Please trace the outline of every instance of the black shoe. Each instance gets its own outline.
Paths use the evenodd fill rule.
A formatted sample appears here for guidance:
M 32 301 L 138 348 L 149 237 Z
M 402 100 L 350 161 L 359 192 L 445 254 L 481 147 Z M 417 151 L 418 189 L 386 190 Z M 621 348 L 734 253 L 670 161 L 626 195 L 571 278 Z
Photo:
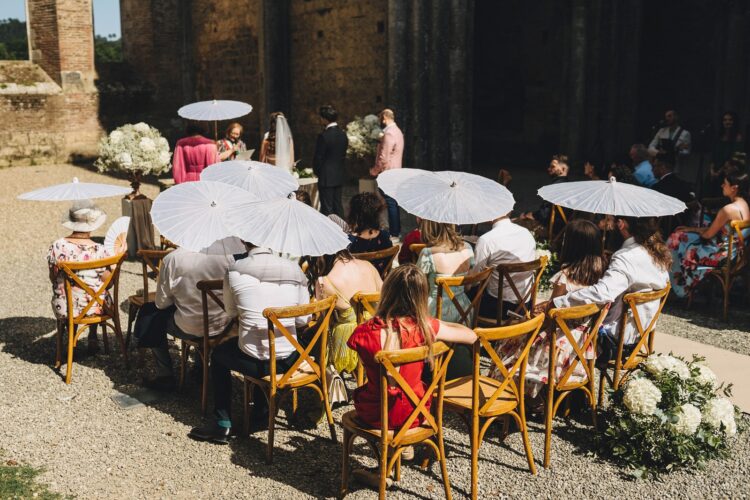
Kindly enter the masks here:
M 171 392 L 175 390 L 177 385 L 174 376 L 160 376 L 154 378 L 148 379 L 144 379 L 143 386 L 152 390 L 163 392 Z
M 192 429 L 188 435 L 191 438 L 200 441 L 207 441 L 218 444 L 228 444 L 229 440 L 235 436 L 231 428 L 221 427 L 215 421 L 200 427 L 196 427 Z

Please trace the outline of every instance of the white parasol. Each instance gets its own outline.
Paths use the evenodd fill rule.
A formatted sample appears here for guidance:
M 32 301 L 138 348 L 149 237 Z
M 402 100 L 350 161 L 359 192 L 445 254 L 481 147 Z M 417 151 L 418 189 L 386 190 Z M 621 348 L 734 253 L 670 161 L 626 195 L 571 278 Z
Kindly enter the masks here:
M 115 220 L 110 227 L 105 235 L 104 244 L 105 249 L 109 251 L 114 255 L 122 253 L 127 251 L 127 237 L 130 225 L 130 217 L 124 216 Z
M 227 120 L 240 117 L 249 114 L 252 110 L 252 105 L 243 102 L 230 100 L 212 100 L 210 101 L 202 101 L 182 106 L 178 111 L 178 115 L 189 120 L 202 121 L 216 121 Z
M 652 217 L 673 215 L 685 211 L 687 207 L 682 201 L 645 187 L 619 182 L 614 177 L 607 181 L 586 181 L 559 183 L 546 186 L 539 189 L 538 193 L 540 197 L 549 202 L 567 208 L 585 212 L 618 216 L 643 217 Z
M 227 224 L 234 211 L 248 212 L 249 198 L 247 191 L 228 184 L 210 181 L 199 181 L 178 184 L 163 192 L 154 200 L 151 210 L 152 222 L 163 236 L 177 245 L 192 251 L 201 251 L 212 245 L 216 241 L 236 235 Z
M 507 214 L 511 211 L 515 203 L 513 196 L 508 189 L 493 180 L 477 175 L 463 172 L 447 171 L 432 172 L 428 171 L 419 171 L 415 173 L 413 169 L 391 169 L 378 175 L 378 185 L 388 195 L 395 199 L 404 210 L 421 218 L 437 222 L 456 224 L 473 224 L 490 221 Z
M 296 256 L 318 256 L 332 254 L 349 246 L 350 242 L 347 236 L 339 226 L 313 208 L 297 200 L 293 195 L 287 197 L 253 203 L 245 211 L 233 211 L 231 224 L 234 234 L 243 240 L 260 247 L 268 248 L 277 252 L 290 254 Z
M 94 183 L 85 183 L 79 182 L 78 178 L 74 177 L 72 181 L 73 182 L 55 185 L 39 189 L 19 195 L 17 199 L 33 201 L 73 201 L 123 195 L 131 192 L 133 188 L 108 184 Z
M 221 182 L 242 188 L 250 193 L 250 201 L 262 201 L 282 197 L 286 197 L 289 193 L 298 189 L 297 180 L 285 170 L 277 168 L 272 165 L 255 161 L 232 160 L 217 163 L 209 166 L 201 172 L 201 180 Z

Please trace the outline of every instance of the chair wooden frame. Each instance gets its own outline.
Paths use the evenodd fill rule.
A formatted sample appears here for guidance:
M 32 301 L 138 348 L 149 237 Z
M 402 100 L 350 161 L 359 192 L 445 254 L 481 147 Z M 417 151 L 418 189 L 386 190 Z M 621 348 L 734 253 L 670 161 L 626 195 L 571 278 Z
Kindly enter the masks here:
M 426 244 L 422 243 L 413 243 L 409 245 L 409 249 L 412 255 L 412 263 L 416 263 L 422 250 L 426 248 Z
M 476 499 L 478 495 L 478 459 L 480 446 L 489 427 L 498 417 L 510 415 L 514 418 L 521 432 L 530 472 L 536 475 L 536 470 L 526 422 L 524 394 L 525 374 L 530 349 L 545 319 L 545 314 L 539 314 L 534 317 L 521 323 L 487 329 L 478 327 L 474 330 L 478 338 L 473 347 L 473 375 L 452 380 L 446 385 L 445 404 L 446 410 L 454 412 L 461 416 L 467 425 L 469 431 L 471 450 L 471 498 Z M 510 369 L 506 368 L 493 345 L 494 342 L 509 340 L 524 335 L 528 335 L 520 354 Z M 494 365 L 503 376 L 503 381 L 481 375 L 480 370 L 480 358 L 484 349 Z M 517 384 L 515 379 L 517 373 L 519 380 Z
M 554 226 L 557 212 L 559 215 L 564 224 L 567 224 L 568 220 L 564 210 L 561 206 L 553 204 L 550 214 L 550 218 L 548 228 L 548 241 L 552 242 L 554 235 Z
M 109 353 L 109 347 L 106 330 L 108 325 L 113 330 L 120 344 L 122 354 L 127 367 L 128 363 L 127 351 L 121 329 L 119 314 L 119 278 L 122 264 L 127 254 L 123 253 L 112 257 L 84 262 L 63 261 L 57 262 L 57 267 L 63 275 L 67 306 L 67 317 L 57 319 L 56 338 L 56 355 L 55 368 L 59 369 L 62 363 L 62 344 L 63 328 L 67 331 L 68 338 L 67 349 L 67 360 L 65 382 L 70 385 L 72 376 L 73 350 L 81 334 L 93 325 L 102 325 L 102 331 L 105 353 Z M 101 269 L 102 268 L 112 268 L 109 275 L 98 289 L 94 290 L 77 275 L 76 271 Z M 76 317 L 73 313 L 74 309 L 72 292 L 73 286 L 82 289 L 91 299 Z M 96 315 L 86 315 L 97 304 L 101 306 L 103 313 Z M 110 288 L 112 289 L 112 299 L 111 303 L 102 297 L 107 295 Z
M 267 308 L 262 312 L 268 321 L 269 357 L 269 375 L 261 378 L 244 375 L 245 430 L 249 429 L 249 404 L 252 399 L 252 385 L 258 385 L 269 402 L 268 439 L 266 461 L 272 464 L 273 456 L 275 421 L 280 398 L 291 391 L 293 395 L 293 411 L 297 406 L 296 390 L 305 387 L 313 389 L 320 397 L 325 409 L 332 441 L 336 442 L 336 433 L 330 404 L 326 377 L 327 355 L 327 339 L 330 319 L 335 309 L 336 297 L 332 296 L 325 299 L 298 306 Z M 305 349 L 281 322 L 280 320 L 319 314 L 317 329 L 306 349 Z M 284 375 L 277 375 L 275 340 L 278 332 L 293 346 L 299 357 Z M 317 363 L 311 356 L 311 352 L 320 341 L 320 359 Z M 296 373 L 303 362 L 307 362 L 312 372 Z
M 370 293 L 366 293 L 358 292 L 352 297 L 351 302 L 355 312 L 357 325 L 364 323 L 364 315 L 366 311 L 373 317 L 375 316 L 377 308 L 376 304 L 380 301 L 380 292 Z M 360 359 L 358 363 L 356 371 L 356 382 L 358 387 L 362 386 L 365 381 L 365 371 Z
M 341 419 L 344 431 L 342 461 L 342 480 L 339 498 L 343 498 L 348 491 L 350 457 L 354 440 L 358 437 L 364 438 L 378 455 L 380 477 L 379 498 L 385 500 L 387 478 L 393 471 L 396 482 L 400 480 L 401 456 L 404 448 L 419 443 L 427 444 L 435 453 L 441 467 L 445 495 L 448 500 L 452 499 L 443 439 L 443 409 L 445 382 L 448 364 L 453 353 L 452 349 L 442 342 L 435 342 L 432 347 L 434 360 L 432 381 L 421 399 L 417 396 L 413 389 L 403 378 L 397 368 L 401 365 L 426 360 L 429 353 L 427 346 L 390 351 L 382 350 L 375 355 L 375 360 L 380 366 L 380 416 L 381 424 L 380 428 L 372 428 L 363 424 L 357 419 L 355 410 L 347 412 Z M 388 422 L 389 402 L 389 381 L 393 381 L 395 386 L 401 389 L 414 407 L 414 409 L 400 428 L 390 431 Z M 421 426 L 411 428 L 412 424 L 421 416 L 425 419 Z M 431 400 L 433 413 L 427 409 L 427 402 Z
M 487 327 L 502 326 L 523 320 L 513 319 L 502 320 L 504 311 L 503 296 L 504 282 L 507 280 L 512 291 L 518 301 L 516 308 L 513 312 L 521 316 L 526 320 L 530 319 L 533 311 L 536 305 L 536 301 L 538 286 L 544 271 L 548 263 L 548 257 L 543 255 L 533 261 L 525 262 L 500 264 L 495 267 L 498 273 L 498 291 L 497 314 L 496 318 L 478 317 L 478 324 L 483 327 Z M 518 273 L 529 273 L 533 273 L 533 279 L 532 284 L 526 294 L 522 296 L 515 284 L 511 275 Z M 530 308 L 525 305 L 530 301 L 531 303 Z
M 669 281 L 662 290 L 643 292 L 634 292 L 623 295 L 624 308 L 618 327 L 618 347 L 615 359 L 608 362 L 606 366 L 600 367 L 598 406 L 602 405 L 605 381 L 615 390 L 621 386 L 629 374 L 636 369 L 641 362 L 654 352 L 654 345 L 655 327 L 671 290 L 671 285 Z M 629 355 L 623 361 L 624 341 L 624 334 L 628 319 L 628 311 L 631 311 L 638 337 L 635 347 Z M 659 300 L 659 307 L 648 325 L 644 328 L 636 305 Z M 607 370 L 611 368 L 613 372 L 611 378 Z
M 356 253 L 352 254 L 355 259 L 366 260 L 370 262 L 383 259 L 388 259 L 386 264 L 381 273 L 381 278 L 385 279 L 386 275 L 390 272 L 394 261 L 400 250 L 400 245 L 394 245 L 390 247 L 382 250 L 368 252 Z
M 734 281 L 747 266 L 748 261 L 746 245 L 745 239 L 742 233 L 743 230 L 750 228 L 750 221 L 745 221 L 733 220 L 726 225 L 729 227 L 728 236 L 728 252 L 724 264 L 720 267 L 713 269 L 706 274 L 706 278 L 713 278 L 718 281 L 722 289 L 723 297 L 723 320 L 727 321 L 728 317 L 729 299 L 729 295 Z M 695 289 L 692 289 L 688 296 L 688 307 L 692 307 L 693 296 Z M 732 258 L 733 250 L 736 250 L 736 257 Z
M 196 283 L 196 288 L 200 291 L 202 303 L 203 337 L 179 338 L 181 346 L 179 387 L 181 390 L 184 385 L 186 370 L 190 349 L 194 348 L 197 354 L 202 358 L 201 413 L 206 414 L 208 399 L 208 384 L 210 359 L 213 348 L 226 341 L 236 337 L 236 331 L 231 329 L 233 325 L 234 319 L 221 334 L 209 336 L 209 319 L 208 315 L 209 299 L 223 310 L 225 309 L 224 303 L 215 292 L 223 289 L 223 280 L 202 280 Z
M 435 279 L 437 287 L 436 314 L 437 319 L 441 319 L 443 302 L 443 293 L 451 301 L 461 317 L 459 322 L 469 328 L 475 328 L 478 320 L 478 311 L 482 296 L 493 270 L 491 267 L 475 274 L 463 276 L 440 276 Z M 477 286 L 477 292 L 466 310 L 462 306 L 458 301 L 451 287 L 461 286 L 470 287 Z
M 547 311 L 548 318 L 553 321 L 553 327 L 546 338 L 549 348 L 549 367 L 547 387 L 547 398 L 545 410 L 545 434 L 544 467 L 549 469 L 551 452 L 551 437 L 554 418 L 561 404 L 569 394 L 578 389 L 583 390 L 587 397 L 592 414 L 592 422 L 595 430 L 597 426 L 596 414 L 597 408 L 597 402 L 595 394 L 595 354 L 589 361 L 585 357 L 585 352 L 590 346 L 596 354 L 599 329 L 609 311 L 609 305 L 602 307 L 595 304 L 587 304 L 565 308 L 554 308 Z M 558 329 L 573 348 L 573 361 L 559 379 L 556 374 L 558 350 L 557 345 L 557 333 Z M 581 340 L 577 342 L 574 337 L 568 324 L 569 320 L 582 320 L 590 317 L 587 330 Z M 584 369 L 586 378 L 577 382 L 569 381 L 579 363 Z
M 132 333 L 132 329 L 137 313 L 144 304 L 155 300 L 155 292 L 149 292 L 149 271 L 155 274 L 154 280 L 158 279 L 159 274 L 162 261 L 165 256 L 173 250 L 171 248 L 166 250 L 154 250 L 144 249 L 138 250 L 136 254 L 141 259 L 143 286 L 141 294 L 135 294 L 128 297 L 128 318 L 126 338 L 126 347 L 129 347 Z
M 178 245 L 177 245 L 162 235 L 160 235 L 160 246 L 161 250 L 165 250 L 174 249 L 178 248 Z

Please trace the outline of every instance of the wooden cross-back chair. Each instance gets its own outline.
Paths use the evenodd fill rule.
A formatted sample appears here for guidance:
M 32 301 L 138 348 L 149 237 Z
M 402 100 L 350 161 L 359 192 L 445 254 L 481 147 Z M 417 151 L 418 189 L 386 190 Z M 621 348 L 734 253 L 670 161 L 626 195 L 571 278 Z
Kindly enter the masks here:
M 336 305 L 336 297 L 332 296 L 322 300 L 303 305 L 285 307 L 267 308 L 262 312 L 268 321 L 269 357 L 269 375 L 259 378 L 244 375 L 245 429 L 249 429 L 249 404 L 252 398 L 252 386 L 257 385 L 263 392 L 268 401 L 269 410 L 267 456 L 267 463 L 273 462 L 274 431 L 279 398 L 291 391 L 293 395 L 293 411 L 297 409 L 296 390 L 305 387 L 313 389 L 319 396 L 325 409 L 332 441 L 336 441 L 335 428 L 329 400 L 326 376 L 327 356 L 327 341 L 330 319 Z M 281 322 L 281 320 L 309 316 L 318 315 L 317 328 L 307 348 L 303 347 L 299 342 Z M 299 357 L 285 374 L 277 374 L 276 359 L 276 336 L 282 337 L 292 345 Z M 320 353 L 320 359 L 316 361 L 310 356 L 313 350 Z M 315 345 L 320 341 L 320 348 L 318 352 Z
M 366 260 L 370 262 L 384 260 L 386 263 L 380 272 L 381 278 L 385 279 L 385 278 L 390 271 L 393 265 L 393 263 L 400 249 L 400 245 L 392 245 L 394 246 L 381 250 L 369 252 L 355 253 L 354 252 L 353 257 L 360 260 Z
M 441 467 L 445 497 L 451 500 L 451 492 L 443 440 L 443 398 L 445 387 L 445 378 L 452 351 L 445 343 L 437 341 L 432 346 L 434 360 L 432 380 L 422 398 L 418 397 L 411 386 L 404 380 L 399 371 L 401 365 L 417 362 L 424 362 L 428 358 L 429 350 L 426 346 L 390 351 L 382 350 L 375 355 L 375 360 L 380 366 L 380 428 L 371 427 L 357 419 L 356 410 L 345 413 L 342 418 L 342 425 L 344 429 L 343 446 L 342 482 L 339 498 L 343 498 L 348 490 L 350 457 L 354 440 L 358 437 L 365 439 L 378 454 L 380 480 L 379 489 L 379 499 L 385 499 L 387 479 L 393 470 L 395 480 L 400 481 L 401 454 L 405 448 L 420 443 L 427 444 L 435 453 Z M 400 428 L 389 430 L 388 415 L 390 407 L 389 400 L 389 386 L 401 389 L 409 400 L 414 408 Z M 412 424 L 418 419 L 423 419 L 422 424 L 412 428 Z M 431 399 L 432 411 L 427 409 L 427 404 Z
M 223 280 L 202 280 L 196 283 L 196 288 L 200 291 L 202 303 L 203 337 L 192 336 L 179 338 L 181 345 L 179 388 L 183 387 L 185 379 L 186 370 L 190 349 L 194 348 L 202 361 L 201 409 L 204 415 L 207 409 L 209 368 L 211 353 L 214 347 L 228 340 L 237 336 L 237 331 L 232 328 L 234 321 L 229 324 L 221 334 L 209 336 L 209 300 L 223 310 L 225 309 L 224 303 L 216 292 L 223 289 Z
M 454 412 L 463 418 L 468 427 L 471 447 L 471 498 L 476 499 L 478 495 L 477 479 L 479 449 L 488 428 L 498 417 L 510 415 L 516 422 L 521 432 L 529 468 L 532 474 L 537 474 L 528 434 L 525 411 L 524 392 L 525 375 L 528 357 L 531 346 L 545 319 L 544 314 L 539 314 L 531 319 L 517 324 L 486 329 L 482 328 L 474 329 L 478 339 L 473 346 L 473 374 L 447 382 L 445 390 L 445 410 Z M 522 339 L 526 336 L 518 357 L 510 368 L 506 368 L 494 346 L 495 342 Z M 481 355 L 483 350 L 489 355 L 493 367 L 501 376 L 502 380 L 481 375 L 480 370 Z
M 63 273 L 67 307 L 66 317 L 57 319 L 56 338 L 56 357 L 55 368 L 59 369 L 62 363 L 62 340 L 63 332 L 67 330 L 67 360 L 65 382 L 70 385 L 72 376 L 73 350 L 82 332 L 94 325 L 101 325 L 105 353 L 109 353 L 109 347 L 107 333 L 108 326 L 113 330 L 120 344 L 122 354 L 127 367 L 128 361 L 127 351 L 121 329 L 118 306 L 119 279 L 122 263 L 126 256 L 126 252 L 112 257 L 82 262 L 61 261 L 56 264 L 58 269 Z M 85 283 L 76 273 L 82 271 L 105 269 L 110 269 L 109 274 L 103 281 L 101 286 L 95 290 Z M 89 297 L 89 301 L 77 316 L 74 312 L 73 293 L 74 287 L 82 290 Z M 101 307 L 102 313 L 87 315 L 95 307 Z M 111 301 L 107 298 L 111 290 Z
M 160 235 L 160 244 L 161 250 L 165 250 L 174 249 L 178 248 L 178 245 L 177 245 L 162 235 Z
M 538 286 L 548 262 L 548 257 L 543 255 L 534 261 L 502 264 L 495 266 L 499 276 L 498 291 L 497 313 L 495 318 L 479 316 L 478 324 L 483 327 L 491 327 L 509 324 L 531 318 L 536 302 Z M 513 312 L 523 319 L 513 318 L 503 319 L 505 314 L 503 296 L 504 284 L 507 281 L 518 303 Z M 532 283 L 525 295 L 521 294 L 513 279 L 512 275 L 518 273 L 531 274 Z M 531 306 L 526 306 L 529 301 Z
M 725 322 L 728 318 L 729 296 L 734 281 L 742 272 L 746 271 L 748 260 L 747 243 L 744 236 L 743 231 L 750 228 L 750 221 L 743 221 L 733 220 L 728 223 L 727 248 L 727 256 L 723 261 L 721 266 L 712 269 L 706 274 L 706 278 L 712 278 L 716 280 L 722 288 L 723 300 L 723 318 Z M 692 306 L 693 295 L 695 288 L 689 292 L 688 301 L 688 308 Z
M 357 325 L 360 325 L 367 320 L 366 314 L 372 317 L 376 315 L 377 305 L 380 300 L 380 293 L 366 293 L 358 292 L 352 297 L 351 302 L 355 312 Z M 358 363 L 356 371 L 356 382 L 358 387 L 363 386 L 365 379 L 365 371 L 360 359 Z
M 154 250 L 144 249 L 138 250 L 136 254 L 141 259 L 143 287 L 141 293 L 132 295 L 128 297 L 128 318 L 126 340 L 126 347 L 129 347 L 132 333 L 132 327 L 138 312 L 145 303 L 154 302 L 155 298 L 155 292 L 149 292 L 149 273 L 153 273 L 153 279 L 157 280 L 163 258 L 172 251 L 172 248 L 164 250 Z
M 412 263 L 416 263 L 422 250 L 426 248 L 426 244 L 422 243 L 413 243 L 409 245 L 409 249 L 411 253 L 412 257 Z
M 623 311 L 618 326 L 617 351 L 615 359 L 609 360 L 606 366 L 600 367 L 598 406 L 602 404 L 605 383 L 609 383 L 613 390 L 617 390 L 631 372 L 635 370 L 641 362 L 654 352 L 654 344 L 655 328 L 672 286 L 668 281 L 664 289 L 655 291 L 627 293 L 623 297 Z M 631 314 L 636 331 L 637 339 L 634 347 L 627 357 L 623 358 L 625 330 Z M 636 306 L 654 301 L 658 301 L 658 307 L 650 322 L 645 327 Z M 612 369 L 612 375 L 609 374 L 609 369 Z
M 547 334 L 546 340 L 549 350 L 549 367 L 547 383 L 547 398 L 545 410 L 545 431 L 544 468 L 550 468 L 551 438 L 554 417 L 561 404 L 569 394 L 578 389 L 583 390 L 587 397 L 592 414 L 592 423 L 596 429 L 596 414 L 597 404 L 595 392 L 595 361 L 599 329 L 609 309 L 609 305 L 602 307 L 593 303 L 565 308 L 554 308 L 549 310 L 547 314 L 554 326 Z M 573 347 L 570 365 L 558 378 L 557 372 L 558 342 L 558 332 L 562 333 L 562 338 Z M 582 325 L 586 329 L 581 331 L 577 340 L 571 330 L 569 321 L 579 323 L 584 320 L 588 320 Z M 570 380 L 578 366 L 583 368 L 585 375 L 579 380 Z M 592 354 L 587 359 L 586 352 L 590 349 Z
M 450 300 L 460 316 L 459 322 L 469 328 L 475 328 L 478 320 L 479 304 L 493 270 L 491 267 L 473 275 L 459 276 L 440 276 L 435 279 L 437 287 L 436 314 L 437 318 L 441 320 L 444 299 L 443 294 Z M 458 300 L 452 288 L 459 286 L 472 287 L 477 286 L 477 292 L 466 309 L 461 304 Z
M 563 224 L 567 224 L 568 220 L 567 216 L 562 206 L 556 205 L 552 205 L 548 227 L 548 241 L 552 242 L 555 235 L 554 229 L 555 225 L 556 214 L 559 214 L 560 219 L 563 221 Z

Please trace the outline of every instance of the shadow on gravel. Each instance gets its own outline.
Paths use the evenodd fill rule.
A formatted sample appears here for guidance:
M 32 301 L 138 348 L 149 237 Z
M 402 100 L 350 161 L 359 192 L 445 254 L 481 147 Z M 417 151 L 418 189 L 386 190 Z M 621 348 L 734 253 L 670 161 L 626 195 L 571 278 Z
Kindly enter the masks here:
M 687 302 L 682 302 L 670 301 L 665 307 L 664 312 L 671 315 L 687 320 L 694 325 L 706 328 L 722 330 L 730 329 L 735 330 L 750 330 L 750 315 L 745 308 L 745 302 L 738 299 L 730 302 L 730 308 L 727 322 L 723 321 L 721 314 L 722 305 L 720 300 L 714 300 L 710 305 L 704 301 L 698 302 L 697 299 L 689 310 L 687 307 Z
M 0 343 L 4 344 L 1 350 L 30 363 L 53 365 L 56 349 L 55 335 L 56 323 L 54 319 L 46 317 L 11 317 L 0 319 Z

